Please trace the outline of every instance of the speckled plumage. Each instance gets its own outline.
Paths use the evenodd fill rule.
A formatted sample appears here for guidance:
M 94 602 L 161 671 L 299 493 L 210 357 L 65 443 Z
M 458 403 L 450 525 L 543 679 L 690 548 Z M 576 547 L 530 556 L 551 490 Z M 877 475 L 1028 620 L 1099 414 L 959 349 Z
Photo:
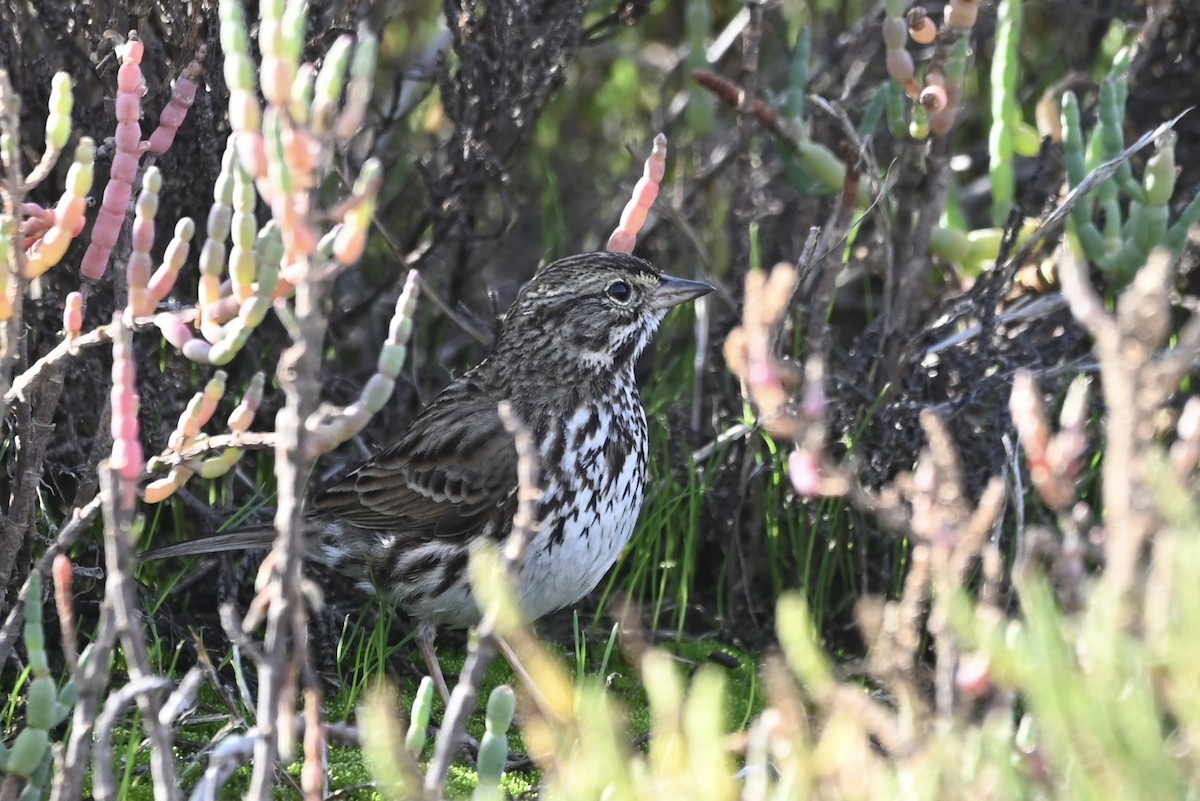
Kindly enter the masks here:
M 506 538 L 516 506 L 516 454 L 511 436 L 503 429 L 496 406 L 505 399 L 532 433 L 538 448 L 543 492 L 537 534 L 529 544 L 517 591 L 526 616 L 532 620 L 578 601 L 598 584 L 629 540 L 643 501 L 647 467 L 647 423 L 633 375 L 635 361 L 649 342 L 669 308 L 711 291 L 707 284 L 664 276 L 642 259 L 619 253 L 599 252 L 570 257 L 549 265 L 525 285 L 503 320 L 492 355 L 445 388 L 396 442 L 312 499 L 309 556 L 380 591 L 417 620 L 430 639 L 436 626 L 466 627 L 479 618 L 466 577 L 469 553 L 484 542 Z M 164 556 L 248 546 L 230 536 L 222 547 L 204 547 L 206 540 L 163 549 Z
M 322 530 L 319 559 L 380 589 L 419 621 L 460 628 L 474 623 L 479 615 L 470 597 L 466 568 L 470 551 L 484 541 L 507 537 L 516 503 L 516 451 L 497 414 L 497 403 L 506 399 L 531 431 L 538 446 L 543 487 L 538 533 L 528 547 L 517 591 L 525 612 L 532 620 L 578 601 L 595 587 L 627 544 L 642 505 L 647 467 L 647 424 L 633 376 L 634 364 L 670 306 L 709 291 L 706 285 L 664 277 L 644 261 L 624 254 L 594 252 L 562 260 L 547 267 L 525 286 L 503 321 L 493 354 L 446 388 L 415 420 L 402 439 L 314 498 L 313 510 Z M 608 293 L 616 282 L 628 286 L 629 298 L 619 302 Z

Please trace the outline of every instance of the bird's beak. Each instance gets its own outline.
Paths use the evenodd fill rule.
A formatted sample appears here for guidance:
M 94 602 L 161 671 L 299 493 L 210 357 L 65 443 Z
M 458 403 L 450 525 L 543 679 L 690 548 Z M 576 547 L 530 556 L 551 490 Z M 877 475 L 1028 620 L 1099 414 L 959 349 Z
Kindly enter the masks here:
M 660 286 L 654 290 L 652 304 L 659 309 L 667 309 L 700 297 L 713 291 L 714 287 L 704 282 L 683 279 L 663 274 Z

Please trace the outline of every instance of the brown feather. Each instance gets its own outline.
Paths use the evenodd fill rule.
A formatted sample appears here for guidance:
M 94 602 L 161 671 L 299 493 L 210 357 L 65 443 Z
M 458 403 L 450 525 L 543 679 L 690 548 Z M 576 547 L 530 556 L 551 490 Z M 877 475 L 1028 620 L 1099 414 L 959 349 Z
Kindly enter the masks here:
M 266 526 L 215 535 L 178 543 L 142 553 L 139 558 L 143 560 L 151 560 L 245 550 L 271 548 L 276 533 L 274 527 Z
M 416 418 L 407 435 L 313 498 L 313 513 L 334 515 L 347 522 L 368 529 L 402 532 L 409 539 L 461 535 L 477 528 L 513 493 L 516 483 L 516 456 L 511 437 L 504 431 L 497 412 L 498 397 L 471 381 L 469 373 L 450 386 Z

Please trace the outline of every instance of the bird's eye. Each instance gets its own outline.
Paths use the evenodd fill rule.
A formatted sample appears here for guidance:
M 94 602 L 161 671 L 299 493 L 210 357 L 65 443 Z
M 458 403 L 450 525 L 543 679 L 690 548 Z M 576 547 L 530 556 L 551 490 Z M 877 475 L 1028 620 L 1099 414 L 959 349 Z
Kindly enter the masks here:
M 608 287 L 607 292 L 608 296 L 619 302 L 624 302 L 631 296 L 631 289 L 629 285 L 621 280 L 613 283 Z

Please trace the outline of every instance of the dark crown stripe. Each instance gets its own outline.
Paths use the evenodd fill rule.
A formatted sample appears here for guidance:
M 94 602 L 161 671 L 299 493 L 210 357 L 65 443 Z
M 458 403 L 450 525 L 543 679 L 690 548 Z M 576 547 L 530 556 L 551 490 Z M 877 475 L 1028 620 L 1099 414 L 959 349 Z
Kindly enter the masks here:
M 661 278 L 661 273 L 650 262 L 630 254 L 606 251 L 599 251 L 566 257 L 553 262 L 540 271 L 538 275 L 544 275 L 550 272 L 585 267 L 590 269 L 607 268 L 626 271 L 633 274 Z

